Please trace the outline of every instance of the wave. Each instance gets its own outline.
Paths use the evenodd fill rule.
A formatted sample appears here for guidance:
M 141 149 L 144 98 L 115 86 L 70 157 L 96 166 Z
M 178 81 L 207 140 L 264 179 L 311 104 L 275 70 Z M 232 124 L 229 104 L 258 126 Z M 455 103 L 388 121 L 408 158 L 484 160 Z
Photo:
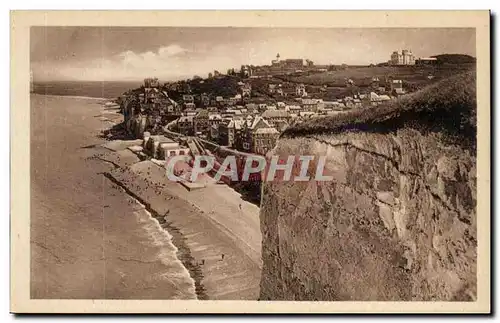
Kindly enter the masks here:
M 188 270 L 179 259 L 177 256 L 178 248 L 172 243 L 172 235 L 162 227 L 158 221 L 153 217 L 151 213 L 144 208 L 138 212 L 134 212 L 141 227 L 145 231 L 149 241 L 148 245 L 160 248 L 155 257 L 163 266 L 164 270 L 157 275 L 158 279 L 168 281 L 172 286 L 176 286 L 177 290 L 172 297 L 180 299 L 196 298 L 195 282 Z M 136 200 L 137 203 L 144 207 L 140 202 Z

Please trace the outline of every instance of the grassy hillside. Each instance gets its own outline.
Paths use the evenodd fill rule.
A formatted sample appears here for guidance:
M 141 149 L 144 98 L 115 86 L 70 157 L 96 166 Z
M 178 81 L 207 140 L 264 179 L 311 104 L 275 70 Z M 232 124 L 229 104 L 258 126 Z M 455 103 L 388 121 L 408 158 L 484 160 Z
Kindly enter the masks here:
M 194 94 L 208 93 L 217 96 L 221 96 L 228 97 L 236 95 L 239 91 L 238 92 L 239 87 L 237 84 L 240 80 L 239 78 L 231 76 L 223 76 L 221 77 L 201 80 L 201 79 L 196 80 L 192 80 L 190 83 L 193 95 Z
M 345 86 L 345 79 L 352 79 L 357 86 L 368 86 L 373 77 L 377 77 L 382 81 L 390 77 L 403 80 L 406 87 L 417 89 L 465 71 L 475 69 L 474 63 L 465 63 L 463 64 L 449 64 L 434 66 L 379 66 L 351 67 L 341 70 L 324 72 L 315 74 L 296 77 L 288 77 L 287 79 L 294 82 L 316 85 L 326 85 L 334 87 L 340 87 Z M 428 78 L 429 75 L 434 75 L 433 79 Z
M 475 146 L 476 134 L 476 77 L 475 72 L 469 71 L 446 79 L 426 87 L 421 90 L 408 95 L 402 96 L 399 100 L 385 106 L 363 108 L 341 115 L 315 118 L 289 127 L 281 136 L 292 136 L 322 133 L 335 133 L 352 130 L 357 130 L 383 132 L 389 132 L 401 127 L 409 126 L 424 131 L 430 131 L 443 132 L 451 139 L 463 145 L 470 145 Z
M 438 64 L 473 64 L 476 62 L 476 58 L 469 55 L 461 54 L 443 54 L 439 55 L 431 56 L 437 58 Z

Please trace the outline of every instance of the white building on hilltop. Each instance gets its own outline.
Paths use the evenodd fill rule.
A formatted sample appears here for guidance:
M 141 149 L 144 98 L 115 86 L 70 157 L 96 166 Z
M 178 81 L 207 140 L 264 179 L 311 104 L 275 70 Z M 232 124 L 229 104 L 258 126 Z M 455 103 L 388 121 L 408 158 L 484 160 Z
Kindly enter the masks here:
M 411 50 L 404 49 L 401 52 L 395 51 L 391 54 L 391 58 L 389 62 L 392 65 L 415 65 L 415 57 Z

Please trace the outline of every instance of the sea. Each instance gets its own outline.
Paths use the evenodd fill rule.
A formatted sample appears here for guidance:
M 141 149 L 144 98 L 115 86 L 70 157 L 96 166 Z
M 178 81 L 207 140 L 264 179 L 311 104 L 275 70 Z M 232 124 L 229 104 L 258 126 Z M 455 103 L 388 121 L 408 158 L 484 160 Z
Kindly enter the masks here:
M 47 95 L 71 96 L 86 97 L 111 99 L 115 99 L 128 90 L 139 87 L 142 83 L 141 82 L 119 81 L 52 81 L 48 82 L 35 82 L 33 85 L 33 93 Z
M 177 256 L 178 250 L 172 241 L 172 237 L 144 207 L 139 208 L 140 202 L 119 192 L 101 173 L 108 169 L 103 163 L 88 158 L 98 152 L 88 148 L 103 141 L 99 137 L 102 127 L 110 126 L 99 119 L 104 111 L 102 104 L 81 97 L 112 97 L 127 87 L 122 83 L 101 84 L 85 82 L 81 83 L 63 82 L 43 87 L 48 95 L 32 94 L 30 102 L 30 169 L 30 202 L 31 273 L 30 286 L 31 298 L 58 299 L 196 299 L 195 284 L 188 271 Z M 40 241 L 41 247 L 33 247 L 35 241 Z

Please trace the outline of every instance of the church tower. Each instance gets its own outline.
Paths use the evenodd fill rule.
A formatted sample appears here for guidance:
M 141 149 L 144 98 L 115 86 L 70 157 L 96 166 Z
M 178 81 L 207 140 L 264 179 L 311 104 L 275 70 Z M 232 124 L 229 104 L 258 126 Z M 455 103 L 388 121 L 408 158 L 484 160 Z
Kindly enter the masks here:
M 276 59 L 271 61 L 272 65 L 279 65 L 280 61 L 280 54 L 278 53 L 277 52 Z

